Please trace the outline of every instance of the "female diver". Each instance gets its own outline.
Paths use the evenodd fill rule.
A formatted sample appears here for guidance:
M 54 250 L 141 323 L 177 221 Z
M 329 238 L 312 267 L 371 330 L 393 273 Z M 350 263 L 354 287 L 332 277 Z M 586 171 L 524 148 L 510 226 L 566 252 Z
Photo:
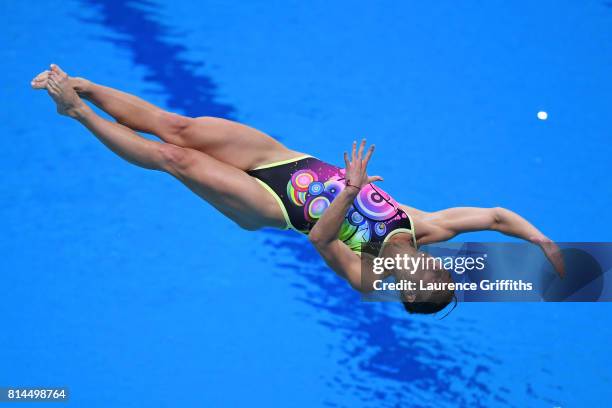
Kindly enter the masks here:
M 392 257 L 401 253 L 416 256 L 418 245 L 447 241 L 461 232 L 491 230 L 523 239 L 539 245 L 561 276 L 565 272 L 558 247 L 525 219 L 513 212 L 503 208 L 452 208 L 434 212 L 426 212 L 398 203 L 373 182 L 382 181 L 380 176 L 368 176 L 366 170 L 375 146 L 365 150 L 365 139 L 359 146 L 353 141 L 351 155 L 344 153 L 345 169 L 339 168 L 302 153 L 291 150 L 269 136 L 248 126 L 220 118 L 208 117 L 191 118 L 165 111 L 135 96 L 79 78 L 70 77 L 53 63 L 50 68 L 34 78 L 31 84 L 34 89 L 46 89 L 57 105 L 57 112 L 80 122 L 114 153 L 137 166 L 169 173 L 245 230 L 256 230 L 264 227 L 289 228 L 306 234 L 327 265 L 359 291 L 372 291 L 372 281 L 361 276 L 362 262 L 368 263 L 376 255 Z M 452 290 L 422 291 L 402 291 L 401 298 L 406 310 L 412 313 L 434 313 L 444 308 L 455 297 Z M 394 270 L 395 278 L 443 283 L 453 282 L 450 273 L 443 269 L 420 269 L 414 276 Z M 106 120 L 95 113 L 82 99 L 88 100 L 114 118 L 117 123 Z M 379 254 L 361 254 L 362 244 L 378 244 L 382 248 Z M 157 142 L 139 136 L 136 131 L 153 134 L 162 140 Z

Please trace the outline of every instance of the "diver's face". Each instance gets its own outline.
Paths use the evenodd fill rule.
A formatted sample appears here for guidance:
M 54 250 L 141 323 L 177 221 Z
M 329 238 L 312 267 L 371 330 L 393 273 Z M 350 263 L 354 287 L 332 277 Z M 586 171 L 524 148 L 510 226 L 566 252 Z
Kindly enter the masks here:
M 443 269 L 435 269 L 433 270 L 422 270 L 420 274 L 417 272 L 420 276 L 416 279 L 421 281 L 425 287 L 429 284 L 448 283 L 453 282 L 449 272 Z M 439 290 L 439 289 L 432 290 L 417 290 L 415 301 L 423 302 L 444 303 L 447 299 L 452 298 L 453 293 L 447 289 Z M 417 287 L 421 287 L 420 282 L 417 282 Z

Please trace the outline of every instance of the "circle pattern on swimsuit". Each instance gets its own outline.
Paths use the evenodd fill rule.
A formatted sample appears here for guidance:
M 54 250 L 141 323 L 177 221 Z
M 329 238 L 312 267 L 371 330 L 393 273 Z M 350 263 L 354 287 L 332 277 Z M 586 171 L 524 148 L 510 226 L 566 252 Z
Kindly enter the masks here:
M 324 183 L 325 188 L 325 192 L 331 195 L 332 199 L 336 197 L 345 187 L 343 183 L 337 179 L 330 179 Z
M 357 226 L 362 224 L 366 221 L 362 214 L 355 210 L 351 210 L 349 216 L 349 222 L 353 225 Z
M 304 170 L 300 170 L 293 174 L 287 185 L 287 195 L 292 203 L 298 206 L 303 206 L 306 202 L 310 184 L 318 179 L 317 175 L 311 170 L 306 169 Z
M 378 236 L 382 236 L 386 233 L 387 229 L 386 224 L 382 222 L 377 222 L 374 227 L 375 232 Z
M 314 196 L 316 196 L 320 194 L 324 191 L 324 184 L 318 181 L 314 181 L 309 185 L 308 189 L 308 193 Z
M 309 186 L 312 182 L 318 180 L 317 174 L 312 171 L 308 169 L 303 169 L 305 170 L 300 170 L 293 174 L 291 179 L 291 183 L 296 190 L 301 191 L 307 191 Z
M 390 197 L 382 195 L 385 193 L 380 192 L 374 188 L 371 184 L 364 185 L 354 201 L 354 204 L 358 211 L 370 219 L 377 221 L 381 221 L 390 219 L 397 213 L 397 209 L 389 202 Z
M 290 181 L 287 185 L 287 195 L 291 202 L 296 205 L 299 206 L 303 206 L 306 201 L 306 192 L 304 191 L 299 191 L 295 189 L 291 183 Z
M 327 197 L 321 196 L 317 196 L 311 200 L 310 199 L 304 209 L 305 216 L 311 222 L 316 220 L 321 217 L 324 212 L 330 205 L 330 201 Z

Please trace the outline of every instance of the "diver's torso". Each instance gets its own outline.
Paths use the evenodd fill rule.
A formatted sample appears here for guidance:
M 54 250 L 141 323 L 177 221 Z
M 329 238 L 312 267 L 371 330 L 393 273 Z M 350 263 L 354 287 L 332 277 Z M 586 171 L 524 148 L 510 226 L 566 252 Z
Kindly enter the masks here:
M 285 217 L 289 227 L 307 235 L 324 212 L 345 187 L 344 169 L 339 168 L 312 157 L 306 157 L 297 160 L 261 167 L 248 171 L 250 175 L 262 181 L 275 193 L 285 210 Z M 344 242 L 355 252 L 361 252 L 362 243 L 382 243 L 396 232 L 409 232 L 414 236 L 413 224 L 409 216 L 391 196 L 374 184 L 366 184 L 360 191 L 347 212 L 337 237 Z

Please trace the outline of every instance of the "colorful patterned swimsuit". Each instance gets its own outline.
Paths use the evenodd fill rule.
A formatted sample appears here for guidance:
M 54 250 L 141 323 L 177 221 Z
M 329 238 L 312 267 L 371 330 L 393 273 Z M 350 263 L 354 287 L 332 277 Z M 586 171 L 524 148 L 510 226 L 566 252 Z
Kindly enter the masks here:
M 255 177 L 279 204 L 288 227 L 307 235 L 334 199 L 345 187 L 344 170 L 309 156 L 302 156 L 297 158 L 258 167 L 247 172 L 251 176 Z M 361 254 L 362 243 L 383 243 L 396 233 L 405 232 L 412 234 L 415 249 L 416 242 L 413 224 L 408 214 L 401 209 L 398 203 L 375 184 L 366 184 L 361 190 L 348 210 L 340 230 L 338 238 L 348 245 L 354 252 Z

